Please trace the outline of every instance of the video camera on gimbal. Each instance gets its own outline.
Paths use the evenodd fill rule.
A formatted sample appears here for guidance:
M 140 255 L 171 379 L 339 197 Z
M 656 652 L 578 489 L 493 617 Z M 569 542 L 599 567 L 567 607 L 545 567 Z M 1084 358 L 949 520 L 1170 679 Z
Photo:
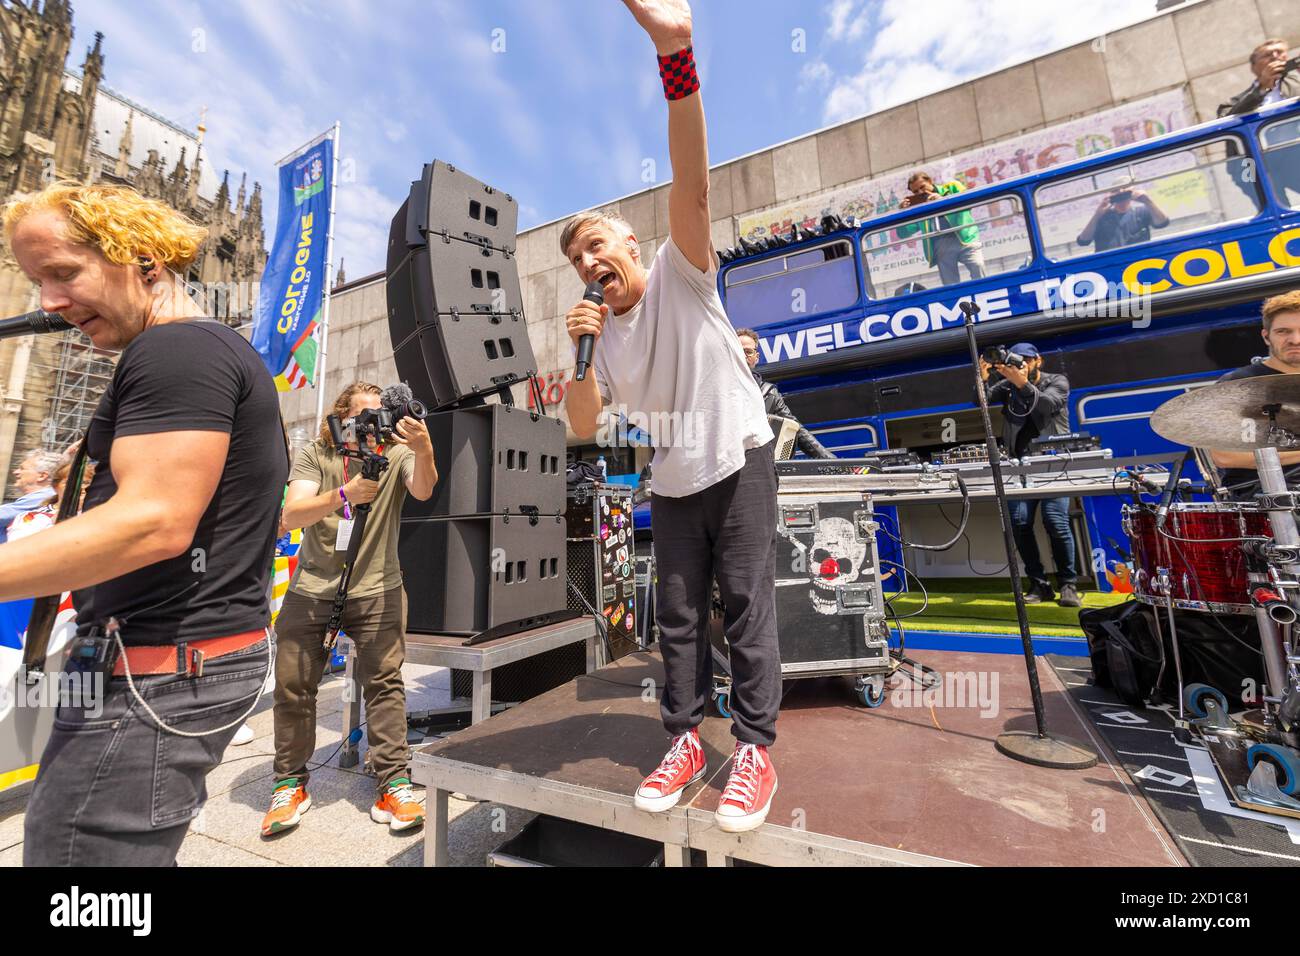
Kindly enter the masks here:
M 428 411 L 425 405 L 414 397 L 410 387 L 400 382 L 383 390 L 380 397 L 381 407 L 377 409 L 366 408 L 352 418 L 341 421 L 334 414 L 327 417 L 331 435 L 338 451 L 351 457 L 361 457 L 345 447 L 350 442 L 363 449 L 368 444 L 381 445 L 389 441 L 399 421 L 405 417 L 422 420 L 427 417 Z

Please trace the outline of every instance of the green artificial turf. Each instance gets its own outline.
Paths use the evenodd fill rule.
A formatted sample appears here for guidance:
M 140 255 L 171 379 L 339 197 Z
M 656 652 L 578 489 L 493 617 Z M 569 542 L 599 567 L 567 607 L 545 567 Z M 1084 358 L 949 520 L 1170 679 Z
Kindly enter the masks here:
M 905 618 L 904 627 L 942 631 L 972 631 L 1015 634 L 1019 632 L 1014 602 L 1006 578 L 988 580 L 964 579 L 933 579 L 924 582 L 929 594 L 929 604 L 924 612 L 914 617 L 905 617 L 920 610 L 924 603 L 921 591 L 914 583 L 911 592 L 891 597 L 891 604 L 898 615 Z M 1025 605 L 1032 633 L 1047 636 L 1084 636 L 1077 622 L 1080 609 L 1061 607 L 1054 602 Z M 1129 594 L 1082 592 L 1083 609 L 1109 607 L 1130 599 Z

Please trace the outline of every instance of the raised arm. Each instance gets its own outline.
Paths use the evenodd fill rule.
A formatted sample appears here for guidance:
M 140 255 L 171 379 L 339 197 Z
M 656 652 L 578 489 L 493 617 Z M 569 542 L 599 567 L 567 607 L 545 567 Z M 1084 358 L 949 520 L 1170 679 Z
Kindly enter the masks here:
M 668 101 L 668 139 L 673 178 L 669 194 L 669 236 L 691 264 L 706 273 L 713 264 L 708 196 L 709 171 L 706 126 L 701 94 L 697 90 Z M 693 59 L 688 62 L 692 39 L 692 21 L 690 8 L 686 0 L 624 0 L 625 4 L 653 42 L 659 58 L 672 57 L 672 67 L 681 66 L 687 78 L 694 76 Z M 681 92 L 691 89 L 689 82 Z

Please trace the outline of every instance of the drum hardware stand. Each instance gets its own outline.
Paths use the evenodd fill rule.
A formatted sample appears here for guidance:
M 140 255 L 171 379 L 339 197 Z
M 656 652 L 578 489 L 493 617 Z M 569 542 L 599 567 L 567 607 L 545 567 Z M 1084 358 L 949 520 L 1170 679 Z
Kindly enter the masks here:
M 1300 546 L 1300 534 L 1295 519 L 1296 497 L 1287 488 L 1278 449 L 1300 447 L 1300 437 L 1275 423 L 1281 407 L 1279 402 L 1262 407 L 1270 422 L 1265 446 L 1253 450 L 1262 493 L 1256 497 L 1260 509 L 1267 511 L 1274 541 L 1273 560 L 1269 561 L 1269 578 L 1293 610 L 1291 621 L 1295 619 L 1294 609 L 1300 608 L 1300 564 L 1292 560 L 1276 560 L 1294 553 Z M 1265 661 L 1268 689 L 1272 691 L 1278 705 L 1290 694 L 1300 690 L 1294 665 L 1286 648 L 1290 634 L 1282 635 L 1279 623 L 1267 609 L 1256 607 L 1256 615 L 1261 621 L 1261 648 Z M 1268 705 L 1275 702 L 1264 696 L 1266 719 L 1275 716 Z M 1270 626 L 1266 632 L 1263 622 L 1266 617 Z
M 1178 690 L 1178 720 L 1184 720 L 1183 699 L 1183 689 L 1184 683 L 1176 624 L 1173 611 L 1172 584 L 1169 568 L 1157 567 L 1157 575 L 1152 581 L 1152 589 L 1164 597 L 1164 606 L 1170 634 L 1170 642 L 1173 652 Z M 1160 615 L 1156 612 L 1152 616 L 1163 653 L 1163 634 L 1160 622 Z M 1157 679 L 1157 689 L 1160 684 Z
M 1266 517 L 1272 540 L 1246 525 L 1244 512 L 1238 512 L 1239 529 L 1236 543 L 1246 562 L 1246 598 L 1258 629 L 1266 679 L 1257 697 L 1258 706 L 1234 718 L 1227 715 L 1228 703 L 1222 692 L 1203 683 L 1184 687 L 1181 699 L 1195 720 L 1180 719 L 1175 725 L 1182 743 L 1188 730 L 1197 731 L 1229 795 L 1243 808 L 1300 818 L 1300 661 L 1293 649 L 1292 628 L 1300 609 L 1300 537 L 1296 516 L 1300 497 L 1287 488 L 1279 451 L 1300 448 L 1300 377 L 1280 375 L 1217 383 L 1169 400 L 1153 412 L 1149 424 L 1158 435 L 1181 445 L 1252 452 L 1260 490 L 1253 503 L 1253 515 Z M 1215 611 L 1214 602 L 1206 602 L 1206 610 Z
M 1097 755 L 1081 744 L 1064 737 L 1048 734 L 1042 694 L 1018 569 L 1018 559 L 1011 526 L 1000 452 L 993 430 L 983 381 L 980 376 L 979 351 L 974 326 L 981 307 L 972 300 L 958 302 L 963 315 L 974 383 L 980 411 L 1007 560 L 1036 723 L 1036 731 L 1007 731 L 998 736 L 994 746 L 1003 755 L 1028 763 L 1058 769 L 1086 769 L 1096 765 Z

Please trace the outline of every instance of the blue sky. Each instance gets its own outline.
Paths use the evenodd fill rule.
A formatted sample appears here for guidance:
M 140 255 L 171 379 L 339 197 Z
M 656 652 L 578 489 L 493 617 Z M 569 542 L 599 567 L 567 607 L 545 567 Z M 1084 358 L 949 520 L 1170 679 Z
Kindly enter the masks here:
M 661 183 L 671 178 L 666 142 L 666 116 L 650 42 L 616 0 L 74 0 L 76 35 L 69 64 L 77 68 L 96 29 L 104 32 L 105 84 L 192 130 L 204 105 L 208 107 L 205 154 L 218 172 L 227 167 L 235 184 L 242 170 L 263 183 L 267 216 L 275 218 L 275 161 L 338 119 L 343 123 L 341 156 L 352 177 L 340 186 L 335 259 L 344 258 L 349 278 L 382 269 L 388 222 L 425 161 L 440 158 L 517 197 L 522 229 L 645 187 L 648 167 Z M 1127 25 L 1154 13 L 1155 0 L 1053 0 L 694 0 L 695 45 L 702 78 L 714 164 Z

